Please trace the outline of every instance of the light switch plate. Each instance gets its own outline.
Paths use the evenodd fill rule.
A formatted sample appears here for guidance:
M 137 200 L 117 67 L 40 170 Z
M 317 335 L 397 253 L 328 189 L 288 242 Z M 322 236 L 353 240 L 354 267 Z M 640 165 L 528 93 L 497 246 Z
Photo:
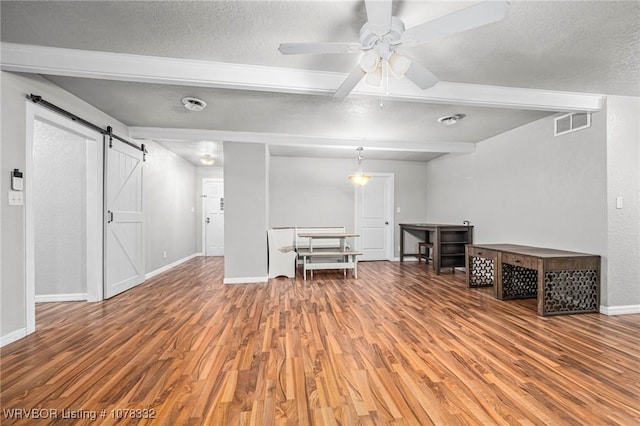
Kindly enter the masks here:
M 9 191 L 8 194 L 9 205 L 13 205 L 17 206 L 20 205 L 24 205 L 24 203 L 23 192 L 19 191 Z
M 623 207 L 623 197 L 621 196 L 617 196 L 616 199 L 616 209 L 622 209 Z

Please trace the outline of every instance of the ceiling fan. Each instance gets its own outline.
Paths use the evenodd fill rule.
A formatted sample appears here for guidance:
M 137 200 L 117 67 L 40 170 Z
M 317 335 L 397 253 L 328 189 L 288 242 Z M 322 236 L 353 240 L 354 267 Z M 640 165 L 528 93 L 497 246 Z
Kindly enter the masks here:
M 421 89 L 427 89 L 438 83 L 438 77 L 421 65 L 395 51 L 400 46 L 414 46 L 432 39 L 447 36 L 501 20 L 505 15 L 509 2 L 505 0 L 488 0 L 405 30 L 404 24 L 398 17 L 392 16 L 392 0 L 365 0 L 368 21 L 361 27 L 359 42 L 297 43 L 281 43 L 278 49 L 284 55 L 303 54 L 334 54 L 363 52 L 358 64 L 332 96 L 340 98 L 347 96 L 364 76 L 366 85 L 379 86 L 383 76 L 383 66 L 387 66 L 398 77 L 405 76 Z

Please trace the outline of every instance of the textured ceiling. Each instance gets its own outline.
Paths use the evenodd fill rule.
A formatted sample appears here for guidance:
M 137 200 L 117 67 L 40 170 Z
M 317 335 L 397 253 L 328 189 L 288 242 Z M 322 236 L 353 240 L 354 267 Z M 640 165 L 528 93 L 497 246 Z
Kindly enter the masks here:
M 363 1 L 215 1 L 195 2 L 185 1 L 123 2 L 77 1 L 13 2 L 1 1 L 1 41 L 47 46 L 315 70 L 349 72 L 358 60 L 358 55 L 307 55 L 283 56 L 276 50 L 280 42 L 357 41 L 359 28 L 367 20 Z M 329 97 L 94 80 L 49 76 L 52 81 L 129 125 L 296 134 L 318 137 L 353 137 L 422 142 L 475 142 L 541 117 L 548 113 L 540 112 L 421 104 L 386 101 L 381 109 L 379 99 L 333 99 Z M 501 86 L 633 96 L 640 96 L 640 1 L 523 1 L 513 0 L 503 21 L 423 44 L 404 51 L 446 81 Z M 405 1 L 394 2 L 394 13 L 404 21 L 407 28 L 475 3 L 471 2 Z M 207 101 L 210 107 L 203 113 L 189 113 L 179 105 L 182 96 L 197 96 Z M 467 118 L 454 128 L 445 128 L 434 123 L 439 116 L 459 112 L 467 113 Z M 285 155 L 298 149 L 275 149 Z

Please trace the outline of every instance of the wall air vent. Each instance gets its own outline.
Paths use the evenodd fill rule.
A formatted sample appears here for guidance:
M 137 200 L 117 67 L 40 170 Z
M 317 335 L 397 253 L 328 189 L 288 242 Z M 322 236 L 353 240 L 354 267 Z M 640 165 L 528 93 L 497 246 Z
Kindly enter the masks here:
M 554 136 L 557 136 L 572 132 L 586 128 L 589 128 L 591 125 L 591 113 L 571 113 L 555 118 L 555 127 Z

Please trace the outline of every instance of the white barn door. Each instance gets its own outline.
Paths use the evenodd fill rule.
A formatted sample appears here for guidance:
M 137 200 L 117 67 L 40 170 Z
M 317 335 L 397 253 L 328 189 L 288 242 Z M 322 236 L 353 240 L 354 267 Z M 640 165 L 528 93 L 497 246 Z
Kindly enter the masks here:
M 355 231 L 361 236 L 355 239 L 357 248 L 363 253 L 359 260 L 367 261 L 380 260 L 391 260 L 393 256 L 393 240 L 394 214 L 393 210 L 394 198 L 394 175 L 383 173 L 370 173 L 372 179 L 365 185 L 356 189 L 356 204 Z
M 107 134 L 105 144 L 105 227 L 104 298 L 110 298 L 143 282 L 145 278 L 144 261 L 142 193 L 142 174 L 143 152 L 116 139 L 110 139 Z

